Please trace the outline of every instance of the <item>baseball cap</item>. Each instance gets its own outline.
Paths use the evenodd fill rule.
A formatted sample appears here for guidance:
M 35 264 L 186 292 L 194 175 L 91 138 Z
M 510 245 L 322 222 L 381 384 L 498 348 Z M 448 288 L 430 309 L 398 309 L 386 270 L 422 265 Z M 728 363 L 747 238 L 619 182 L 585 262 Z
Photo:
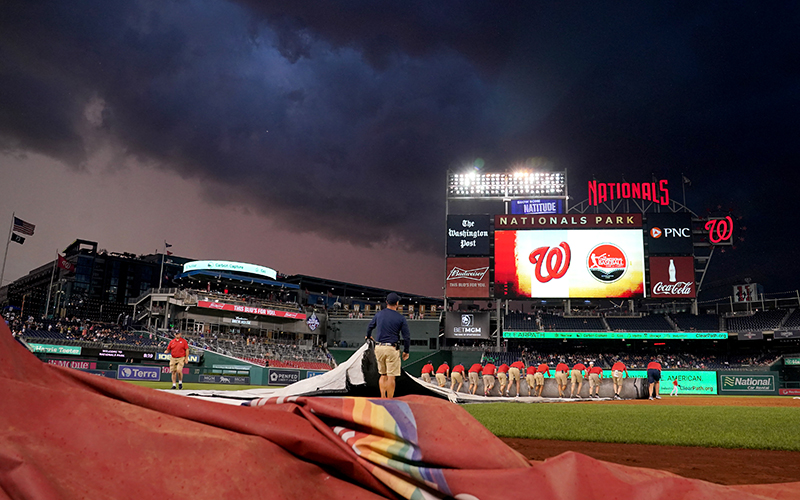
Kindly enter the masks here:
M 389 293 L 386 300 L 387 304 L 394 305 L 398 303 L 400 299 L 399 295 L 393 292 L 392 292 L 390 293 Z
M 590 365 L 594 365 L 595 364 L 594 361 L 590 361 L 589 363 Z

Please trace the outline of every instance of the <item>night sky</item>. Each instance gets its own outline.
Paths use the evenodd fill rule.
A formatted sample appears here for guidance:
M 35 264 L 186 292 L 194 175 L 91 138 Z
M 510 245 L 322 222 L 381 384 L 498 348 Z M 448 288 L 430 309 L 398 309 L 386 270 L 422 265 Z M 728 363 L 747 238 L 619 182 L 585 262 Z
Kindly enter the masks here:
M 268 266 L 287 274 L 305 274 L 435 296 L 443 294 L 446 172 L 484 163 L 484 171 L 506 171 L 518 165 L 544 164 L 568 172 L 571 203 L 586 199 L 589 179 L 638 182 L 668 178 L 672 197 L 681 199 L 681 173 L 692 181 L 686 192 L 687 205 L 697 213 L 732 212 L 737 220 L 737 247 L 715 254 L 700 299 L 724 295 L 747 278 L 764 285 L 767 294 L 800 288 L 797 227 L 800 145 L 800 2 L 655 2 L 325 1 L 63 1 L 5 0 L 0 7 L 0 231 L 6 231 L 13 212 L 37 228 L 23 246 L 11 243 L 5 277 L 7 283 L 50 260 L 76 238 L 93 240 L 109 251 L 152 253 L 168 241 L 177 255 L 200 259 L 238 260 Z

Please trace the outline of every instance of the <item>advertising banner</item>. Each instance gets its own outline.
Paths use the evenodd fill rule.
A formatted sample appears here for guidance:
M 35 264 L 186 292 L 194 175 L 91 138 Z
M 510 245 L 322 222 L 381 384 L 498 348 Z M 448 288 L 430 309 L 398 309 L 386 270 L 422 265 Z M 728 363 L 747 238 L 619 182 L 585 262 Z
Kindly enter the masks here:
M 327 373 L 326 371 L 307 371 L 306 374 L 306 379 L 316 376 L 318 376 Z
M 294 319 L 306 319 L 306 315 L 304 313 L 296 312 L 291 312 L 258 307 L 207 301 L 198 301 L 197 306 L 203 308 L 215 309 L 217 310 L 251 314 L 261 315 Z
M 167 353 L 155 353 L 155 359 L 158 361 L 170 361 L 171 355 Z M 188 363 L 198 363 L 200 360 L 198 355 L 190 354 L 188 357 Z
M 779 395 L 794 396 L 800 396 L 800 388 L 787 388 L 783 389 L 779 389 Z
M 117 379 L 124 380 L 145 380 L 156 381 L 160 380 L 161 368 L 159 367 L 145 367 L 139 366 L 119 365 L 117 371 Z
M 665 254 L 680 255 L 693 255 L 693 244 L 691 218 L 691 213 L 647 213 L 646 218 L 645 230 L 648 255 L 661 255 Z
M 77 360 L 68 360 L 54 359 L 50 359 L 47 361 L 49 365 L 50 364 L 76 369 L 83 370 L 92 370 L 96 369 L 96 363 L 91 361 Z
M 800 366 L 800 357 L 788 357 L 784 358 L 784 364 L 788 366 Z
M 630 340 L 662 340 L 685 339 L 727 339 L 729 335 L 725 332 L 607 332 L 603 331 L 599 332 L 577 332 L 555 331 L 538 332 L 522 331 L 503 331 L 503 338 L 549 339 L 607 339 Z
M 719 394 L 740 395 L 755 395 L 759 394 L 770 395 L 778 395 L 776 373 L 751 373 L 743 372 L 739 373 L 723 372 L 719 372 Z
M 450 339 L 460 339 L 467 338 L 474 339 L 478 338 L 487 339 L 490 337 L 490 316 L 488 312 L 447 312 L 445 319 L 445 338 Z
M 696 298 L 696 287 L 694 265 L 694 257 L 649 257 L 650 275 L 650 290 L 652 298 Z
M 510 214 L 527 215 L 559 214 L 563 212 L 563 200 L 559 199 L 553 200 L 511 200 L 510 210 Z
M 447 215 L 447 253 L 450 255 L 458 255 L 485 256 L 490 255 L 490 239 L 489 235 L 490 225 L 490 216 L 485 214 L 479 214 L 475 215 Z
M 749 331 L 747 332 L 738 332 L 737 335 L 738 340 L 742 341 L 749 340 L 763 340 L 763 332 L 759 331 Z
M 776 330 L 773 335 L 775 339 L 783 339 L 800 338 L 800 330 Z M 800 359 L 799 357 L 795 359 Z
M 292 384 L 299 381 L 300 372 L 297 370 L 275 369 L 271 368 L 268 371 L 268 385 L 281 385 L 283 386 Z
M 741 285 L 737 285 L 733 287 L 733 299 L 734 303 L 749 302 L 759 301 L 758 284 L 752 283 L 751 284 Z
M 487 257 L 451 257 L 447 259 L 446 296 L 453 298 L 490 298 L 490 288 L 489 273 L 490 259 Z
M 668 394 L 673 390 L 674 380 L 678 380 L 679 387 L 678 392 L 679 395 L 690 394 L 709 394 L 713 395 L 717 394 L 717 372 L 713 371 L 691 371 L 669 370 L 662 370 L 662 375 L 659 388 L 659 393 L 663 395 Z M 628 372 L 631 377 L 638 378 L 647 378 L 647 374 L 646 370 L 630 370 L 629 368 Z
M 77 346 L 52 345 L 42 344 L 28 344 L 32 352 L 37 353 L 37 352 L 46 353 L 56 354 L 79 355 L 81 354 L 81 347 Z
M 108 378 L 116 378 L 117 372 L 113 370 L 107 370 L 92 369 L 88 370 L 81 370 L 87 373 Z
M 243 385 L 250 385 L 250 377 L 245 376 L 207 375 L 200 375 L 198 381 L 201 383 L 228 384 Z
M 494 294 L 496 298 L 520 299 L 537 298 L 632 298 L 645 296 L 643 234 L 640 229 L 618 230 L 568 230 L 495 231 L 495 281 Z

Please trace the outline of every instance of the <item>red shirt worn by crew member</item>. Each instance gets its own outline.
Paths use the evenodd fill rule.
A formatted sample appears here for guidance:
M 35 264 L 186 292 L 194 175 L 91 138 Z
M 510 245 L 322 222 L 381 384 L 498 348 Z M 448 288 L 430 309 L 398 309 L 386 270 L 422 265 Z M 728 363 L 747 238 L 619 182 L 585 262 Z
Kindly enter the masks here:
M 524 369 L 524 363 L 521 361 L 517 361 L 513 363 L 512 362 L 511 367 L 516 368 L 522 370 Z
M 549 366 L 546 364 L 543 363 L 539 365 L 537 369 L 537 372 L 542 373 L 546 373 L 549 377 L 550 375 Z
M 585 365 L 581 363 L 578 363 L 573 366 L 573 370 L 578 370 L 582 372 L 586 370 L 586 366 Z
M 563 363 L 559 363 L 556 368 L 556 372 L 565 372 L 569 371 L 568 365 L 562 362 Z
M 526 371 L 526 375 L 531 375 L 535 374 L 537 370 L 536 367 L 535 367 L 531 365 L 531 366 L 528 367 Z
M 491 363 L 487 363 L 483 368 L 482 373 L 484 375 L 494 375 L 496 370 L 496 369 L 495 365 Z
M 662 369 L 661 364 L 655 361 L 653 361 L 648 364 L 647 369 L 655 369 L 661 371 Z
M 448 367 L 447 363 L 442 363 L 444 364 L 440 365 L 436 372 L 437 374 L 441 373 L 442 374 L 447 374 L 449 369 L 449 365 Z
M 427 363 L 429 364 L 424 365 L 421 372 L 423 374 L 427 373 L 429 374 L 433 373 L 434 369 L 433 365 L 431 363 Z
M 169 343 L 167 349 L 170 353 L 173 358 L 182 358 L 186 356 L 189 347 L 186 339 L 181 337 L 182 338 L 173 338 Z
M 612 371 L 615 371 L 626 372 L 626 365 L 620 361 L 616 361 L 612 367 Z
M 469 372 L 481 373 L 483 369 L 483 366 L 479 363 L 474 363 L 469 370 Z
M 505 364 L 500 365 L 497 370 L 499 374 L 500 373 L 508 373 L 509 367 L 508 365 L 504 363 Z
M 461 373 L 463 376 L 465 368 L 464 367 L 462 364 L 458 364 L 452 369 L 452 373 Z
M 596 374 L 601 375 L 603 374 L 603 370 L 600 366 L 594 365 L 596 366 L 591 367 L 588 372 L 590 374 Z

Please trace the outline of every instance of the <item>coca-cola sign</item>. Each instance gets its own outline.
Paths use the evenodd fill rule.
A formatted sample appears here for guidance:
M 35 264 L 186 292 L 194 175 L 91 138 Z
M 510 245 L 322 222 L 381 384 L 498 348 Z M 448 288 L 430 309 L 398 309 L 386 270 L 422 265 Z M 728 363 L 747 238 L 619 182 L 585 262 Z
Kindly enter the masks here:
M 452 257 L 447 259 L 446 292 L 446 296 L 454 298 L 490 298 L 489 285 L 489 257 Z
M 696 298 L 696 288 L 693 257 L 685 256 L 681 257 L 649 257 L 650 271 L 650 290 L 653 298 Z

